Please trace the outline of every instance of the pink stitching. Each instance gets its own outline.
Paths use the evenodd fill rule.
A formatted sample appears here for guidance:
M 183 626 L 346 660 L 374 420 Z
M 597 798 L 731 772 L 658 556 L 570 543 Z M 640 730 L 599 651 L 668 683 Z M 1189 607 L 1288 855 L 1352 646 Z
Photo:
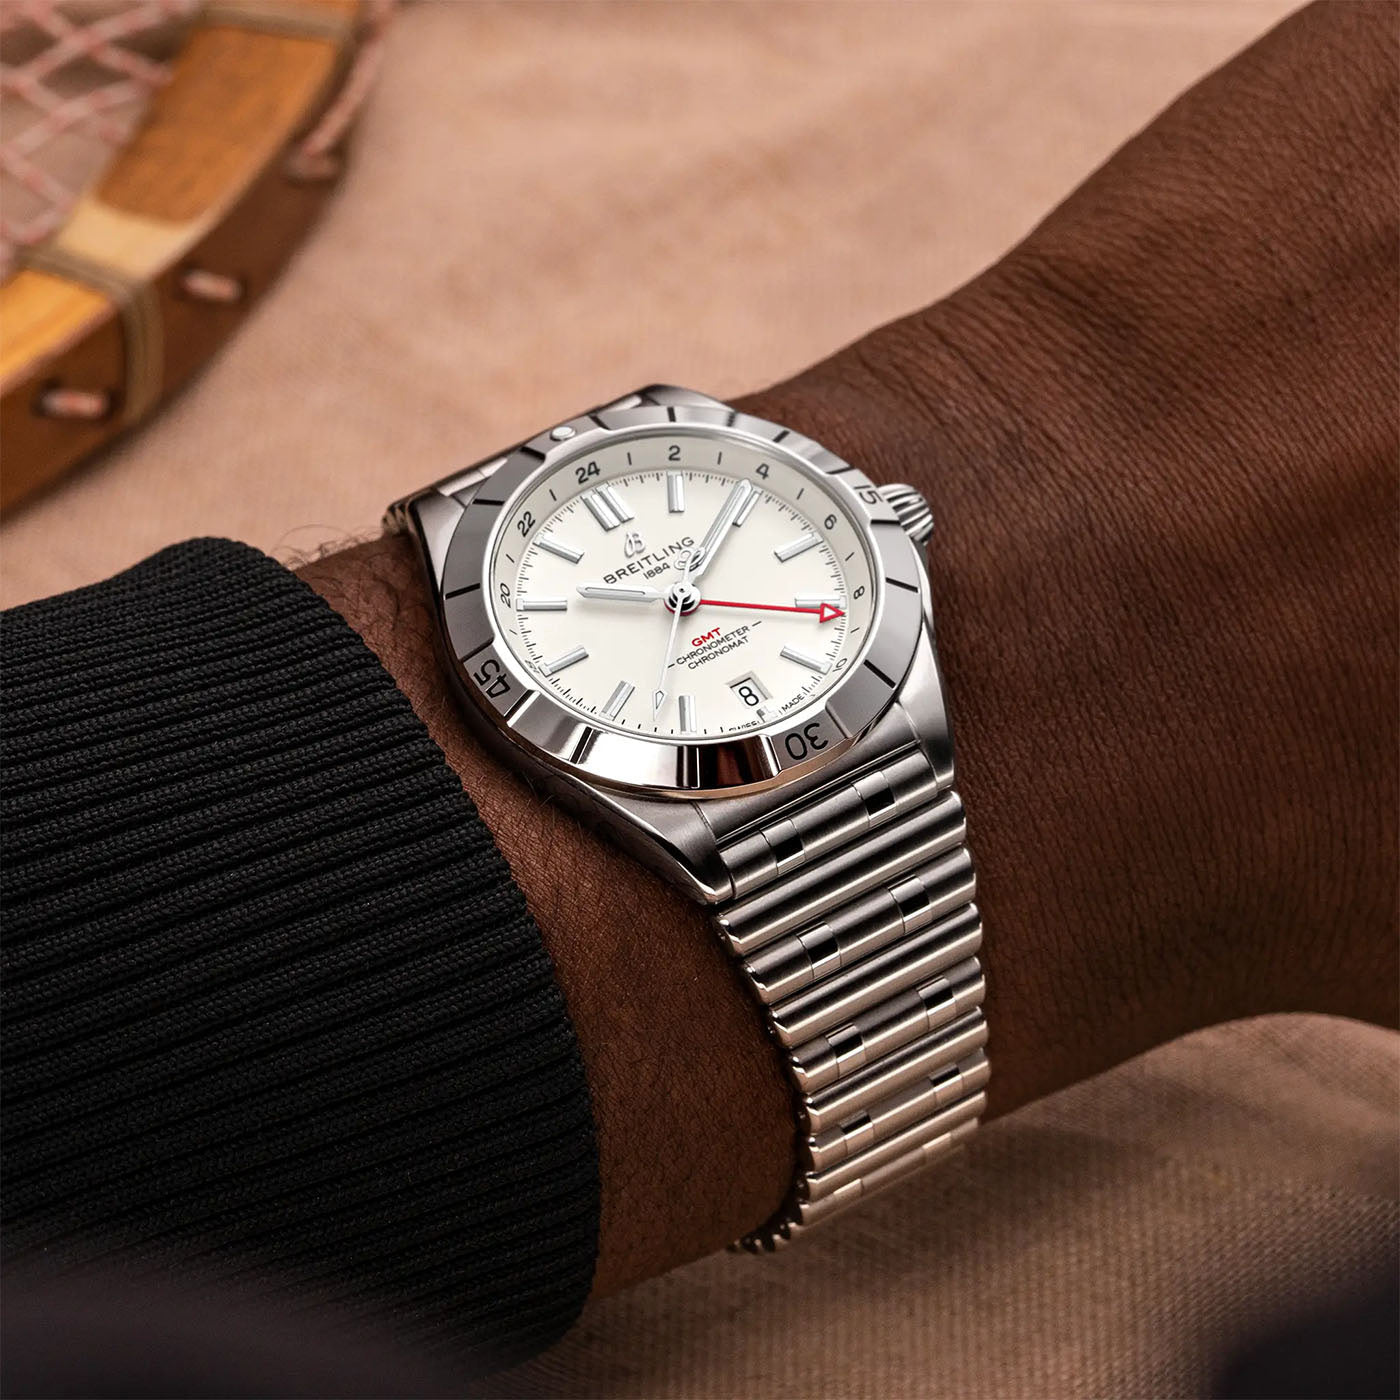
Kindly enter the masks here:
M 4 0 L 0 5 L 0 38 L 12 42 L 27 29 L 51 41 L 22 64 L 0 63 L 0 98 L 32 108 L 36 118 L 13 135 L 0 132 L 0 173 L 39 203 L 40 208 L 20 218 L 0 208 L 0 279 L 10 275 L 17 249 L 40 242 L 60 226 L 83 187 L 70 185 L 42 163 L 46 149 L 62 136 L 78 137 L 111 149 L 99 151 L 86 174 L 94 177 L 115 151 L 129 139 L 154 91 L 168 80 L 170 67 L 137 52 L 132 45 L 162 26 L 189 21 L 202 0 L 134 0 L 112 12 L 104 6 L 90 22 L 82 22 L 86 7 L 71 0 Z M 298 178 L 327 178 L 339 169 L 334 152 L 366 99 L 381 60 L 385 34 L 396 0 L 368 0 L 362 19 L 360 43 L 354 62 L 337 95 L 289 160 L 288 172 Z M 81 76 L 69 70 L 80 64 L 94 65 L 110 77 L 73 93 L 62 92 L 58 79 Z M 6 111 L 6 128 L 14 128 L 14 112 Z
M 198 0 L 142 0 L 113 11 L 98 10 L 94 19 L 83 23 L 83 7 L 52 0 L 12 0 L 0 7 L 0 37 L 13 44 L 27 29 L 51 40 L 22 64 L 0 63 L 0 98 L 10 99 L 6 128 L 15 126 L 16 104 L 25 104 L 38 116 L 12 136 L 6 132 L 0 144 L 0 171 L 39 201 L 40 207 L 25 217 L 0 212 L 0 278 L 9 274 L 17 246 L 28 246 L 43 239 L 60 225 L 79 192 L 39 160 L 57 138 L 72 134 L 114 149 L 127 140 L 152 92 L 168 79 L 168 67 L 134 51 L 130 45 L 156 28 L 187 19 L 197 8 Z M 84 76 L 72 71 L 79 64 L 91 64 L 109 76 L 96 87 L 89 82 L 76 92 L 63 92 L 57 82 L 62 76 L 73 82 Z

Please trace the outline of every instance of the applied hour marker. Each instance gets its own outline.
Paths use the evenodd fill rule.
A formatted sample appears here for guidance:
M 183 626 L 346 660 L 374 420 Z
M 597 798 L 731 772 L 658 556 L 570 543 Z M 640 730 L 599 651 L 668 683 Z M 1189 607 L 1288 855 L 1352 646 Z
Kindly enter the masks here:
M 611 486 L 604 485 L 596 488 L 596 493 L 608 505 L 620 522 L 626 522 L 634 519 L 634 515 L 623 499 Z
M 809 594 L 805 595 L 796 595 L 793 605 L 800 609 L 819 610 L 823 608 L 842 608 L 843 604 L 841 595 L 836 594 Z
M 568 600 L 563 597 L 536 597 L 518 600 L 518 609 L 523 612 L 561 612 L 567 610 Z
M 787 562 L 819 544 L 818 536 L 811 533 L 807 533 L 776 549 L 774 553 L 779 562 Z
M 608 532 L 635 518 L 633 513 L 621 497 L 612 487 L 603 485 L 586 492 L 580 498 L 599 525 Z
M 578 563 L 583 557 L 584 551 L 562 541 L 546 536 L 537 537 L 535 542 L 538 547 L 559 557 L 571 563 Z
M 821 674 L 827 674 L 832 667 L 828 661 L 814 657 L 792 646 L 785 646 L 781 649 L 780 656 L 788 660 Z
M 634 686 L 626 681 L 620 681 L 603 707 L 603 714 L 610 719 L 616 718 L 634 691 Z
M 690 694 L 679 694 L 678 699 L 679 725 L 681 732 L 688 733 L 696 733 L 696 712 L 695 697 Z
M 602 502 L 592 490 L 583 494 L 582 501 L 599 525 L 605 530 L 611 530 L 616 528 L 622 523 L 615 516 L 611 509 Z
M 545 676 L 552 676 L 573 665 L 587 658 L 589 653 L 584 646 L 579 645 L 567 652 L 541 665 L 540 670 Z
M 673 513 L 683 513 L 685 509 L 685 483 L 684 476 L 678 472 L 667 472 L 667 494 L 668 512 Z

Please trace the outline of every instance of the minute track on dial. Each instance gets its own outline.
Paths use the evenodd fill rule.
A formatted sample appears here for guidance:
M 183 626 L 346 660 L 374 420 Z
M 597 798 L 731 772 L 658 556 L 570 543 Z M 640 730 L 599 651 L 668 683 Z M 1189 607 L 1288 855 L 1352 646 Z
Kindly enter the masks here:
M 820 483 L 731 442 L 723 444 L 723 470 L 705 466 L 686 463 L 695 444 L 681 445 L 679 465 L 664 440 L 634 440 L 610 457 L 602 451 L 561 467 L 505 512 L 489 593 L 494 603 L 511 598 L 509 644 L 539 686 L 597 726 L 663 738 L 697 733 L 712 742 L 778 725 L 845 678 L 869 631 L 873 589 L 866 553 L 847 512 Z M 760 707 L 745 701 L 734 682 L 750 672 L 761 676 L 773 693 Z M 629 518 L 610 529 L 601 528 L 590 502 L 621 502 Z M 560 675 L 553 665 L 581 645 L 588 654 Z M 785 560 L 778 552 L 797 537 L 812 543 Z M 677 591 L 685 555 L 694 555 L 688 586 Z M 784 647 L 817 663 L 797 666 L 783 655 Z M 614 698 L 623 682 L 636 687 L 628 702 Z M 665 667 L 649 673 L 665 647 Z M 580 569 L 576 556 L 587 544 L 587 560 Z M 562 540 L 570 546 L 565 553 L 549 546 Z

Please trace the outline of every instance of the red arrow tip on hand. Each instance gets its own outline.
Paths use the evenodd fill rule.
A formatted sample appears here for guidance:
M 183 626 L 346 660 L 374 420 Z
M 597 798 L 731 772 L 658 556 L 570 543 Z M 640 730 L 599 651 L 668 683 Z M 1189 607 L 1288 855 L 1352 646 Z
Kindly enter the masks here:
M 697 605 L 816 615 L 820 624 L 835 620 L 845 615 L 842 609 L 826 602 L 821 602 L 818 607 L 811 607 L 713 599 L 701 597 Z

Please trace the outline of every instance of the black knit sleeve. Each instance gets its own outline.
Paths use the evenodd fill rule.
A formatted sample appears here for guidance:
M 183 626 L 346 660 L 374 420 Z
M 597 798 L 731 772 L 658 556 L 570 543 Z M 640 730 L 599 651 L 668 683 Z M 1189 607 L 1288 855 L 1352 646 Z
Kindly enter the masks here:
M 591 1284 L 599 1194 L 590 1107 L 577 1047 L 541 938 L 487 830 L 403 696 L 350 627 L 294 575 L 248 547 L 206 539 L 170 548 L 106 583 L 11 611 L 3 617 L 3 1210 L 7 1250 L 77 1265 L 141 1256 L 392 1317 L 400 1326 L 510 1357 L 547 1344 L 573 1320 Z

